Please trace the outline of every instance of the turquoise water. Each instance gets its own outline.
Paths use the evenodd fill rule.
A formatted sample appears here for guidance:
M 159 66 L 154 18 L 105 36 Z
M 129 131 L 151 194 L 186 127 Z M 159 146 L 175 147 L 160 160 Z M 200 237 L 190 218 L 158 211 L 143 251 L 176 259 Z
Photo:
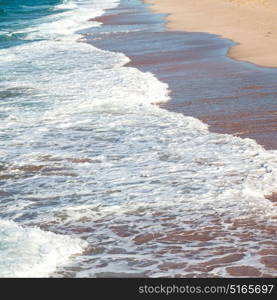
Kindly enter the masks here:
M 266 151 L 254 141 L 210 132 L 207 125 L 194 118 L 162 109 L 151 103 L 166 102 L 171 98 L 168 85 L 160 81 L 151 73 L 125 66 L 130 60 L 124 53 L 102 50 L 87 43 L 79 32 L 88 30 L 92 35 L 96 32 L 107 39 L 116 32 L 120 34 L 147 30 L 147 26 L 112 26 L 106 31 L 100 23 L 89 20 L 122 3 L 135 13 L 143 5 L 141 1 L 91 0 L 73 0 L 64 2 L 38 1 L 2 1 L 0 61 L 0 276 L 11 277 L 38 276 L 67 276 L 94 277 L 113 272 L 119 274 L 138 274 L 148 276 L 175 276 L 178 270 L 160 267 L 161 263 L 186 263 L 188 268 L 182 274 L 189 274 L 191 265 L 201 264 L 216 255 L 214 249 L 235 247 L 246 254 L 238 263 L 258 267 L 264 272 L 273 273 L 260 263 L 260 257 L 255 251 L 272 239 L 272 229 L 276 224 L 277 208 L 263 196 L 277 189 L 277 151 Z M 217 266 L 210 275 L 226 276 L 225 266 Z M 263 224 L 261 228 L 236 225 L 254 221 Z M 209 235 L 208 240 L 196 239 L 189 241 L 190 236 L 197 236 Z M 240 235 L 254 235 L 248 241 Z M 217 230 L 216 234 L 210 230 L 212 224 Z M 196 268 L 197 276 L 201 276 L 201 270 Z

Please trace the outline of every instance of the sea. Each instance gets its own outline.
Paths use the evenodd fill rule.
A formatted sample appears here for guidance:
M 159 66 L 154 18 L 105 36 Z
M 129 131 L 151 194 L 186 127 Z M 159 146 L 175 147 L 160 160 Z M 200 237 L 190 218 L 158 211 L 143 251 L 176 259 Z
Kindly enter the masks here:
M 152 30 L 164 30 L 164 24 L 109 26 L 104 29 L 103 24 L 93 19 L 120 5 L 129 5 L 130 12 L 140 6 L 151 15 L 150 8 L 138 0 L 0 0 L 0 277 L 213 277 L 229 277 L 228 268 L 246 266 L 262 274 L 277 276 L 276 270 L 268 263 L 276 246 L 277 206 L 264 197 L 277 190 L 277 150 L 266 150 L 253 139 L 212 132 L 207 124 L 191 116 L 163 109 L 156 104 L 169 102 L 171 92 L 167 83 L 160 80 L 151 72 L 144 72 L 130 65 L 130 58 L 123 53 L 101 49 L 86 41 L 86 35 L 102 37 L 107 40 L 118 32 L 134 32 Z

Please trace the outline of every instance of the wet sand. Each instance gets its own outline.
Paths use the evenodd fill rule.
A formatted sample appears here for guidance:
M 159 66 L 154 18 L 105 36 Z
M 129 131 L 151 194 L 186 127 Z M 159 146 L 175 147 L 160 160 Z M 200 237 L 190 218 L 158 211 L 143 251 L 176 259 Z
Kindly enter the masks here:
M 277 149 L 277 106 L 276 102 L 277 92 L 277 69 L 271 68 L 262 68 L 251 64 L 235 61 L 227 57 L 228 49 L 234 44 L 228 40 L 221 39 L 214 35 L 202 33 L 189 33 L 174 31 L 159 30 L 153 25 L 154 30 L 148 30 L 144 32 L 122 32 L 111 36 L 109 40 L 99 38 L 91 39 L 92 43 L 101 48 L 125 53 L 132 61 L 127 65 L 136 67 L 143 71 L 149 71 L 155 74 L 160 80 L 169 84 L 171 100 L 167 103 L 161 103 L 160 106 L 166 109 L 192 116 L 202 120 L 210 126 L 210 130 L 215 132 L 232 134 L 244 138 L 252 138 L 267 149 Z M 117 10 L 95 20 L 102 22 L 107 26 L 116 26 L 121 27 L 128 24 L 141 24 L 147 22 L 154 24 L 159 21 L 157 17 L 149 21 L 140 14 Z
M 128 66 L 154 73 L 160 80 L 169 84 L 171 100 L 167 103 L 159 103 L 160 107 L 198 118 L 209 124 L 211 131 L 234 134 L 244 138 L 251 137 L 268 149 L 277 149 L 277 122 L 276 118 L 277 70 L 268 68 L 262 68 L 251 64 L 235 61 L 227 57 L 228 49 L 234 44 L 217 36 L 204 33 L 188 33 L 176 31 L 166 31 L 163 22 L 164 15 L 151 14 L 144 8 L 133 7 L 124 1 L 119 7 L 109 11 L 103 16 L 95 19 L 103 24 L 98 33 L 86 34 L 87 41 L 100 48 L 125 53 L 131 60 Z M 223 270 L 222 277 L 274 277 L 277 269 L 276 234 L 276 226 L 268 224 L 250 218 L 240 219 L 235 217 L 231 219 L 217 215 L 205 215 L 205 224 L 200 220 L 176 223 L 177 214 L 169 208 L 146 212 L 140 216 L 138 224 L 130 226 L 118 219 L 117 225 L 110 225 L 110 220 L 100 220 L 95 225 L 97 230 L 103 228 L 111 230 L 111 235 L 116 235 L 120 238 L 127 238 L 137 245 L 138 254 L 142 251 L 150 252 L 154 257 L 153 261 L 144 260 L 137 263 L 138 268 L 150 268 L 139 275 L 148 277 L 156 266 L 162 272 L 170 272 L 176 277 L 218 277 L 217 270 Z M 153 219 L 163 226 L 163 231 L 145 230 L 148 218 Z M 98 277 L 128 277 L 128 274 L 102 274 Z M 119 32 L 109 35 L 101 34 L 116 26 Z M 124 29 L 130 25 L 134 27 L 134 31 L 128 32 Z M 266 196 L 275 203 L 276 194 Z M 215 247 L 216 241 L 222 241 L 222 245 Z M 158 245 L 160 250 L 153 253 L 153 249 Z M 96 247 L 92 252 L 102 251 Z M 139 226 L 141 221 L 142 229 L 138 230 Z M 246 261 L 251 254 L 251 261 Z
M 275 0 L 169 0 L 146 0 L 147 3 L 153 3 L 155 11 L 169 14 L 167 17 L 168 22 L 167 26 L 168 30 L 173 31 L 179 30 L 193 32 L 207 32 L 221 36 L 232 40 L 238 44 L 230 48 L 229 55 L 238 60 L 247 61 L 258 65 L 270 67 L 277 67 L 277 30 L 276 26 L 277 4 Z

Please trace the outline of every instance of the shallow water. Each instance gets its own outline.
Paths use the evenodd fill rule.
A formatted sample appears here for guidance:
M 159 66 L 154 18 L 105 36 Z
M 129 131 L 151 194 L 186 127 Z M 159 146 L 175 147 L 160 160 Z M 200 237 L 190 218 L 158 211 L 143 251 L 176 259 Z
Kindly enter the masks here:
M 24 28 L 26 42 L 0 50 L 1 96 L 0 192 L 1 222 L 1 276 L 64 276 L 68 277 L 185 276 L 229 276 L 226 268 L 244 265 L 254 268 L 259 275 L 276 276 L 276 269 L 267 261 L 274 259 L 277 209 L 264 195 L 276 190 L 277 151 L 266 151 L 253 140 L 210 132 L 205 124 L 194 118 L 162 109 L 152 103 L 170 100 L 168 85 L 160 81 L 151 73 L 126 66 L 130 59 L 122 53 L 102 50 L 84 42 L 83 34 L 109 38 L 119 31 L 136 31 L 163 28 L 161 16 L 152 16 L 140 1 L 122 2 L 130 10 L 142 9 L 153 20 L 152 25 L 140 24 L 106 28 L 99 23 L 87 19 L 103 14 L 105 9 L 116 7 L 119 1 L 68 1 L 62 8 L 66 11 L 40 17 L 37 25 Z M 14 260 L 17 250 L 23 253 L 21 260 Z M 6 257 L 10 257 L 9 264 L 3 264 Z
M 277 91 L 276 79 L 277 75 L 277 70 L 273 68 L 264 68 L 230 59 L 227 55 L 228 50 L 234 43 L 211 34 L 168 31 L 164 29 L 164 16 L 152 13 L 149 17 L 149 11 L 137 6 L 135 10 L 128 9 L 124 4 L 111 11 L 95 19 L 103 23 L 103 26 L 99 27 L 99 31 L 117 31 L 107 39 L 102 35 L 88 34 L 87 38 L 93 44 L 101 48 L 125 53 L 132 60 L 127 66 L 133 66 L 145 72 L 153 72 L 158 79 L 168 84 L 170 91 L 170 101 L 161 104 L 160 107 L 200 119 L 209 125 L 211 131 L 222 133 L 229 133 L 237 136 L 253 138 L 267 149 L 277 149 L 277 119 L 276 115 L 277 107 L 276 99 Z M 127 26 L 132 26 L 140 30 L 132 31 L 126 31 Z

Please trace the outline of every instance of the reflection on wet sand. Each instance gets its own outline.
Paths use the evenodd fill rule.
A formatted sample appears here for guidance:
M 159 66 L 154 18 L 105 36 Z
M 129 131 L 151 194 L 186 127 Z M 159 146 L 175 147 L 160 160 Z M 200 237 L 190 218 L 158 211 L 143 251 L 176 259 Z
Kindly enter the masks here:
M 210 130 L 215 132 L 233 134 L 244 138 L 249 137 L 255 140 L 267 149 L 277 149 L 277 107 L 276 103 L 277 89 L 276 81 L 277 70 L 257 67 L 247 63 L 240 63 L 228 58 L 225 54 L 232 43 L 210 34 L 177 32 L 158 32 L 149 30 L 144 32 L 120 32 L 111 36 L 108 40 L 96 35 L 88 36 L 89 41 L 98 47 L 114 51 L 124 52 L 132 60 L 128 65 L 153 73 L 161 80 L 169 84 L 171 100 L 169 102 L 160 104 L 162 108 L 192 116 L 202 120 L 210 126 Z M 111 11 L 105 16 L 96 18 L 97 21 L 102 22 L 107 26 L 121 26 L 127 23 L 137 24 L 143 20 L 147 25 L 148 17 L 140 14 L 136 17 L 133 11 L 129 11 L 123 7 L 115 12 Z

